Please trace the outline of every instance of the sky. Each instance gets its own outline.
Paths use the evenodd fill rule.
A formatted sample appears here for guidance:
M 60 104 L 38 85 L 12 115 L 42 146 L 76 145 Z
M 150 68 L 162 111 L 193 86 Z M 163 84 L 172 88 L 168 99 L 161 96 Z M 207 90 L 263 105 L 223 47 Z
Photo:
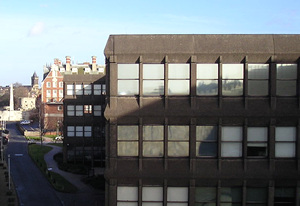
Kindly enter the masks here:
M 116 0 L 112 1 L 94 0 L 75 1 L 67 0 L 0 0 L 0 86 L 5 86 L 16 82 L 26 85 L 31 85 L 31 77 L 36 71 L 41 83 L 43 75 L 43 66 L 53 64 L 54 58 L 59 58 L 64 64 L 66 55 L 71 57 L 73 63 L 91 62 L 91 56 L 97 56 L 97 64 L 104 64 L 104 49 L 109 35 L 114 34 L 300 34 L 300 0 L 183 0 Z

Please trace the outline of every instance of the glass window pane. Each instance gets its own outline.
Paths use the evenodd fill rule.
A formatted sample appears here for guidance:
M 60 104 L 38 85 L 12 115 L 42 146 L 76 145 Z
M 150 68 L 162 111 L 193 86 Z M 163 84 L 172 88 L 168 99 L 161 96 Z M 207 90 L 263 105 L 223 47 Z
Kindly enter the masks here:
M 242 192 L 241 188 L 237 188 L 223 187 L 222 189 L 221 187 L 220 194 L 221 192 L 220 197 L 220 201 L 223 202 L 241 202 L 242 198 Z
M 218 80 L 197 80 L 197 95 L 217 95 L 218 93 Z
M 267 155 L 267 143 L 248 143 L 247 146 L 247 156 L 258 157 L 258 156 L 262 157 L 266 157 Z
M 195 196 L 195 202 L 201 202 L 205 203 L 210 202 L 216 202 L 216 188 L 212 187 L 196 187 Z
M 189 79 L 190 77 L 190 65 L 188 64 L 169 64 L 168 67 L 168 78 L 171 79 Z
M 297 82 L 295 81 L 285 81 L 277 80 L 276 85 L 276 94 L 279 96 L 296 96 L 296 88 Z
M 260 80 L 249 80 L 248 83 L 248 94 L 251 96 L 264 96 L 268 95 L 268 81 L 262 80 L 258 81 Z
M 244 75 L 243 71 L 244 65 L 242 64 L 223 64 L 222 67 L 222 78 L 225 79 L 243 79 Z
M 296 139 L 296 127 L 276 127 L 275 130 L 275 141 L 295 141 Z
M 242 145 L 241 143 L 229 142 L 223 142 L 221 145 L 221 156 L 224 157 L 241 157 L 242 155 Z
M 188 188 L 186 187 L 168 187 L 167 190 L 167 201 L 177 201 L 179 202 L 188 201 Z
M 196 129 L 196 140 L 199 141 L 205 140 L 209 141 L 213 141 L 217 140 L 217 127 L 215 126 L 197 126 Z
M 168 139 L 171 140 L 189 140 L 189 126 L 168 126 Z
M 258 203 L 262 203 L 267 202 L 268 193 L 266 188 L 247 188 L 246 200 L 247 202 Z
M 248 141 L 267 141 L 268 139 L 268 128 L 266 127 L 248 127 L 247 132 L 248 137 Z
M 188 206 L 188 203 L 173 203 L 169 202 L 168 201 L 167 206 Z
M 162 64 L 144 64 L 143 67 L 143 79 L 164 79 L 164 65 Z
M 223 80 L 222 83 L 222 93 L 223 95 L 232 96 L 238 96 L 243 95 L 243 80 Z
M 163 201 L 163 187 L 143 187 L 142 190 L 142 201 Z
M 117 189 L 117 200 L 122 201 L 138 201 L 138 187 L 130 187 L 122 186 L 118 186 Z
M 118 64 L 118 79 L 138 79 L 139 77 L 139 65 L 137 64 Z
M 138 126 L 118 126 L 118 140 L 138 140 Z
M 241 141 L 242 139 L 243 133 L 243 129 L 244 128 L 235 126 L 231 127 L 229 126 L 225 126 L 223 127 L 222 128 L 222 136 L 221 138 L 224 142 L 224 140 L 229 141 Z
M 197 64 L 197 79 L 218 79 L 218 64 Z
M 164 146 L 163 142 L 144 142 L 143 145 L 143 156 L 150 157 L 162 157 L 163 155 L 163 151 L 164 147 L 162 146 Z
M 248 64 L 248 79 L 269 79 L 269 64 Z
M 278 64 L 276 65 L 277 69 L 277 79 L 297 79 L 297 64 Z
M 275 157 L 281 157 L 286 158 L 295 157 L 295 151 L 296 153 L 295 149 L 296 151 L 295 143 L 285 143 L 281 142 L 279 143 L 275 143 Z
M 163 95 L 164 93 L 164 80 L 144 80 L 143 83 L 143 94 L 146 95 Z
M 163 140 L 164 138 L 164 126 L 152 126 L 148 125 L 150 126 L 143 126 L 143 140 Z
M 169 80 L 168 83 L 168 94 L 171 95 L 189 95 L 190 91 L 190 89 L 189 80 Z
M 216 156 L 217 154 L 217 143 L 205 142 L 196 142 L 196 155 L 199 156 Z
M 138 142 L 134 141 L 136 142 L 118 142 L 118 156 L 138 156 Z
M 137 80 L 118 80 L 118 95 L 138 95 L 139 93 L 139 81 Z
M 189 143 L 187 142 L 168 142 L 168 156 L 178 157 L 181 156 L 189 156 Z

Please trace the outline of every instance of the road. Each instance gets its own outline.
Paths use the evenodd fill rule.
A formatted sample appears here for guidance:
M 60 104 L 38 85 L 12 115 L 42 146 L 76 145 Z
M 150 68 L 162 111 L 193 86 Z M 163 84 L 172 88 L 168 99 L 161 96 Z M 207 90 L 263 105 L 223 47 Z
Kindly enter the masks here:
M 64 205 L 62 201 L 58 198 L 57 194 L 50 184 L 47 180 L 35 165 L 29 156 L 27 150 L 27 142 L 17 129 L 15 123 L 7 123 L 7 128 L 10 132 L 10 138 L 9 143 L 6 150 L 6 154 L 10 154 L 11 158 L 11 175 L 15 185 L 19 200 L 20 206 L 57 206 Z

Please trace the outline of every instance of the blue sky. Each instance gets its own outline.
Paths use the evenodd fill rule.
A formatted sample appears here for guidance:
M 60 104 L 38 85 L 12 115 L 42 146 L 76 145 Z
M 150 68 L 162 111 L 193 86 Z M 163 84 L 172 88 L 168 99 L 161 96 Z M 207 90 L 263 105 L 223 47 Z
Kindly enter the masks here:
M 0 0 L 0 59 L 1 65 L 0 74 L 1 78 L 0 85 L 5 86 L 17 82 L 29 86 L 32 74 L 36 71 L 41 81 L 43 72 L 43 65 L 52 64 L 54 58 L 58 58 L 65 62 L 65 56 L 71 56 L 73 63 L 91 61 L 91 56 L 97 56 L 97 64 L 104 64 L 104 58 L 103 51 L 107 40 L 110 34 L 300 34 L 300 0 L 294 0 L 218 0 L 129 0 L 117 0 L 113 1 L 93 0 L 78 1 L 64 0 Z

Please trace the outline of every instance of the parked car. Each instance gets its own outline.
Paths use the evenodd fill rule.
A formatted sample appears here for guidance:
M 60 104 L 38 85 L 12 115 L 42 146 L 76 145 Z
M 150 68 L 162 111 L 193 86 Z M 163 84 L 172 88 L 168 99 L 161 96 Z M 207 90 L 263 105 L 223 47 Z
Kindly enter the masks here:
M 21 120 L 20 123 L 22 125 L 26 125 L 30 124 L 30 121 L 28 120 Z
M 57 136 L 56 138 L 55 136 L 55 141 L 62 141 L 63 140 L 63 136 Z

